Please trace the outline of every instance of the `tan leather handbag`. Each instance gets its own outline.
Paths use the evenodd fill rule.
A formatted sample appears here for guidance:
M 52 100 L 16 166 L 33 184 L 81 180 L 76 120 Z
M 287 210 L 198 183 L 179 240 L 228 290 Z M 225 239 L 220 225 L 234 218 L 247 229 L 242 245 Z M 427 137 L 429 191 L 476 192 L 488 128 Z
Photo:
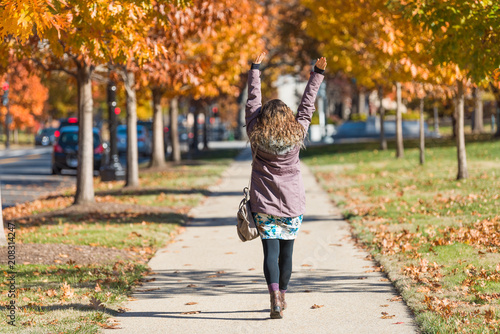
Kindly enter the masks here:
M 250 193 L 249 195 L 251 180 L 251 175 L 248 186 L 243 189 L 244 197 L 240 203 L 239 208 L 237 214 L 237 232 L 240 239 L 245 242 L 246 241 L 252 240 L 258 237 L 259 233 L 252 215 L 250 205 Z M 252 165 L 256 155 L 257 149 L 255 149 L 255 152 L 252 157 Z

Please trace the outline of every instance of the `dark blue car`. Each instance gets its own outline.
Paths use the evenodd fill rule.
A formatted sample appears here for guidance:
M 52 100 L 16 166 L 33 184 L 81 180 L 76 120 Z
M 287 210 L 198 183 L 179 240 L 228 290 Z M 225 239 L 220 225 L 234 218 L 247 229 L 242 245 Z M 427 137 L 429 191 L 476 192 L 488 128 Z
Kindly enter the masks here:
M 78 166 L 78 126 L 66 126 L 60 129 L 60 133 L 56 143 L 54 144 L 52 158 L 52 174 L 61 174 L 62 169 L 76 169 Z M 93 167 L 96 172 L 101 168 L 101 161 L 103 157 L 104 151 L 103 145 L 99 131 L 97 128 L 93 128 L 93 140 L 94 156 Z
M 56 139 L 56 128 L 46 128 L 42 129 L 36 134 L 35 139 L 35 145 L 38 146 L 46 146 L 53 145 Z

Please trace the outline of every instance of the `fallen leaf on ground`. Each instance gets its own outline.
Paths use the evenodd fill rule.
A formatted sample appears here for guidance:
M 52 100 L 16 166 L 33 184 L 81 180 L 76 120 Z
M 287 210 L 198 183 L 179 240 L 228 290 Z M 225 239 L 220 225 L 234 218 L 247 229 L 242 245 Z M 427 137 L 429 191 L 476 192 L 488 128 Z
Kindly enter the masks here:
M 386 307 L 390 306 L 386 304 L 384 305 L 380 305 L 380 307 Z
M 248 271 L 252 271 L 256 269 L 254 268 L 249 268 Z
M 225 285 L 220 284 L 218 285 L 214 285 L 214 287 L 225 287 Z
M 321 305 L 315 304 L 310 308 L 313 309 L 317 309 L 322 307 L 325 305 Z
M 330 244 L 330 246 L 334 246 L 339 247 L 343 245 L 341 244 Z
M 193 284 L 188 284 L 187 287 L 197 287 L 197 285 Z
M 52 297 L 57 295 L 57 294 L 56 290 L 52 289 L 50 289 L 46 291 L 47 296 Z
M 312 267 L 312 265 L 308 264 L 303 264 L 300 266 L 305 267 Z
M 383 282 L 388 282 L 389 280 L 390 279 L 382 278 L 379 280 Z
M 90 300 L 89 306 L 92 308 L 97 310 L 100 309 L 104 308 L 102 301 L 94 297 L 91 297 Z
M 395 315 L 390 315 L 386 312 L 382 312 L 382 317 L 380 318 L 385 319 L 391 319 L 395 317 Z
M 191 311 L 187 312 L 183 312 L 180 314 L 198 314 L 202 312 L 200 311 Z
M 402 297 L 400 296 L 394 296 L 396 297 L 392 297 L 392 298 L 388 300 L 392 302 L 398 301 L 401 301 L 402 299 Z
M 404 324 L 404 322 L 395 322 L 397 323 L 392 323 L 395 324 Z
M 118 323 L 114 324 L 109 324 L 97 322 L 95 322 L 96 324 L 102 328 L 109 329 L 122 329 L 120 328 Z
M 196 302 L 187 302 L 189 303 L 185 303 L 185 305 L 195 305 L 199 303 Z
M 101 287 L 99 283 L 96 283 L 95 289 L 94 287 L 95 292 L 99 292 L 102 291 Z
M 61 288 L 63 294 L 62 294 L 61 298 L 71 298 L 74 294 L 74 289 L 71 288 L 69 284 L 66 283 L 68 282 L 64 282 L 63 286 Z
M 363 277 L 359 277 L 356 279 L 362 280 L 367 279 L 369 278 L 365 276 Z

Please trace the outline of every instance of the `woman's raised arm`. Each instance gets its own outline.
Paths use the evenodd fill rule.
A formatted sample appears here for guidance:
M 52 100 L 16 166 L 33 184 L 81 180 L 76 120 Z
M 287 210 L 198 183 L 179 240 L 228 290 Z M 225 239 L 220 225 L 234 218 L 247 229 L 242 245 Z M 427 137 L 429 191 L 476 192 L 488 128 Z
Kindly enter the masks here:
M 307 133 L 315 108 L 315 102 L 317 93 L 321 84 L 323 80 L 324 76 L 323 74 L 326 68 L 327 63 L 326 58 L 322 57 L 317 60 L 315 65 L 314 70 L 311 74 L 303 95 L 300 105 L 299 105 L 296 117 L 297 121 L 304 127 Z
M 253 63 L 248 75 L 248 98 L 246 104 L 245 112 L 246 128 L 247 134 L 249 134 L 253 126 L 260 111 L 262 104 L 260 73 L 259 68 L 262 61 L 266 55 L 266 52 L 262 52 L 262 53 L 258 55 Z

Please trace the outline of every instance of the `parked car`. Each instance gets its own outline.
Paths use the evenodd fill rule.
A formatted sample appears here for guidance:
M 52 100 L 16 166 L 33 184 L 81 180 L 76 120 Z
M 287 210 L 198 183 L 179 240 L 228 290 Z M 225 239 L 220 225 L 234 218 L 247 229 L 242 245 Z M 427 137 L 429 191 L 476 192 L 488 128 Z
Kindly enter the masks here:
M 59 119 L 59 126 L 56 131 L 55 134 L 56 140 L 59 135 L 61 131 L 61 129 L 67 126 L 77 126 L 79 125 L 79 121 L 77 117 L 69 117 L 67 118 L 63 118 Z M 93 123 L 93 127 L 99 130 L 99 133 L 101 133 L 102 123 L 102 121 L 97 120 L 94 116 Z
M 65 126 L 60 129 L 60 134 L 53 147 L 52 162 L 52 174 L 61 174 L 62 169 L 76 169 L 78 166 L 78 126 L 72 125 L 74 126 Z M 104 152 L 104 147 L 98 128 L 93 128 L 93 144 L 94 154 L 93 169 L 96 171 L 100 170 L 102 160 Z
M 137 125 L 137 135 L 138 149 L 138 153 L 145 156 L 151 155 L 152 149 L 152 144 L 151 137 L 148 131 L 146 126 L 142 125 Z M 119 125 L 117 128 L 117 146 L 118 152 L 122 154 L 126 153 L 127 145 L 127 125 Z
M 56 139 L 55 133 L 57 129 L 56 128 L 48 127 L 50 128 L 45 128 L 40 130 L 35 136 L 35 145 L 38 146 L 46 146 L 53 145 Z
M 151 121 L 146 121 L 138 120 L 137 123 L 138 125 L 142 125 L 146 127 L 147 128 L 151 143 L 152 146 L 153 144 L 153 122 Z M 169 132 L 168 134 L 169 128 L 166 126 L 164 126 L 163 133 L 164 144 L 165 152 L 167 152 L 168 144 L 169 146 Z
M 63 118 L 59 119 L 59 126 L 55 132 L 56 141 L 60 134 L 61 130 L 63 127 L 70 126 L 78 126 L 78 119 L 75 117 L 71 117 L 67 118 Z

